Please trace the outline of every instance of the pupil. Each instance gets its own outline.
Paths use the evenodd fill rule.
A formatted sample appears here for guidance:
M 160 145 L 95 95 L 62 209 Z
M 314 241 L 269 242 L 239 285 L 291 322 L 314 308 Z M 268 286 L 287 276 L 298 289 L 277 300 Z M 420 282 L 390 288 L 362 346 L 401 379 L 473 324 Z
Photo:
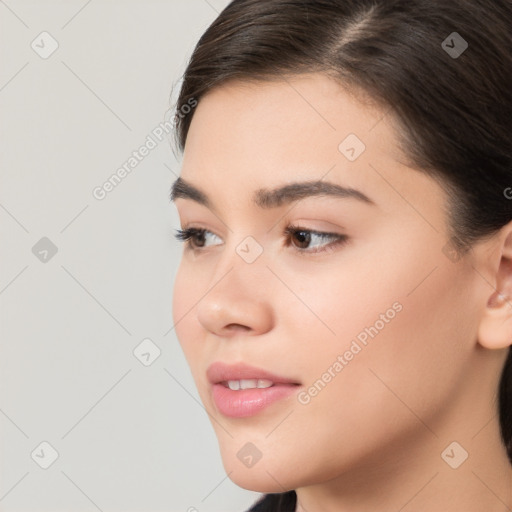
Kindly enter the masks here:
M 310 240 L 310 234 L 305 232 L 306 231 L 297 231 L 296 233 L 296 237 L 298 238 L 300 243 L 304 244 L 307 246 L 309 244 Z
M 195 234 L 195 241 L 196 245 L 201 246 L 204 242 L 203 238 L 205 233 L 199 232 Z M 200 242 L 198 243 L 197 241 L 199 240 Z M 201 242 L 202 240 L 202 244 Z

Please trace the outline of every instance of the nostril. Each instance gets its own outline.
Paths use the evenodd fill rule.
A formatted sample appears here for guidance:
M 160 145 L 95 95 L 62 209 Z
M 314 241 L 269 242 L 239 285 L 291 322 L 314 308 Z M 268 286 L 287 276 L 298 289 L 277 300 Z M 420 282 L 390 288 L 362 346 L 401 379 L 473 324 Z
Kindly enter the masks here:
M 240 330 L 245 331 L 250 330 L 250 328 L 246 326 L 241 324 L 231 323 L 226 326 L 226 328 L 228 328 L 231 330 Z

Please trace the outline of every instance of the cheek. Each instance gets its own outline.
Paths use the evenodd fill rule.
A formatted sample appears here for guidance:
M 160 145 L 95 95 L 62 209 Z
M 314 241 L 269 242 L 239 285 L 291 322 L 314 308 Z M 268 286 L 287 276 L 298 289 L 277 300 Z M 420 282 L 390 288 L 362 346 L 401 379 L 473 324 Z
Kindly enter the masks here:
M 342 464 L 390 446 L 398 447 L 408 434 L 432 436 L 429 429 L 436 430 L 436 420 L 464 382 L 464 371 L 470 357 L 471 344 L 467 343 L 476 327 L 463 298 L 468 296 L 468 276 L 442 258 L 435 261 L 426 256 L 422 262 L 419 258 L 403 259 L 415 264 L 397 266 L 392 259 L 377 269 L 362 265 L 366 272 L 359 272 L 353 266 L 350 273 L 330 273 L 330 278 L 316 274 L 317 289 L 304 281 L 298 294 L 318 318 L 297 301 L 293 307 L 282 307 L 280 317 L 287 326 L 295 325 L 295 341 L 292 354 L 287 355 L 288 365 L 303 369 L 305 393 L 294 409 L 294 421 L 287 434 L 301 437 L 313 432 L 302 456 L 320 460 L 319 454 L 330 453 L 334 446 L 347 456 L 332 464 Z M 302 317 L 300 324 L 293 321 Z

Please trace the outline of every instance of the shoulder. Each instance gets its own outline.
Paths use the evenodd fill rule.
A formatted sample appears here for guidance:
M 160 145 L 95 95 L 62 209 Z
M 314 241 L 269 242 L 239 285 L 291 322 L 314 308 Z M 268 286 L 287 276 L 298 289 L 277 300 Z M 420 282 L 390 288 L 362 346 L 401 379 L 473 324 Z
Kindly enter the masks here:
M 245 512 L 295 512 L 296 502 L 296 494 L 294 490 L 283 493 L 271 494 L 266 494 L 260 497 L 258 501 L 249 509 Z

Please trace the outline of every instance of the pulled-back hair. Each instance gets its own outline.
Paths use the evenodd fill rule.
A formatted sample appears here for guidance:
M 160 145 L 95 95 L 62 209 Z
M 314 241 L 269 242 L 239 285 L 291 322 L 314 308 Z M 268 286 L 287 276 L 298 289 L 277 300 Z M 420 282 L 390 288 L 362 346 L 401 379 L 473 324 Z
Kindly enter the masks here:
M 401 147 L 411 166 L 437 179 L 450 198 L 449 219 L 450 241 L 460 256 L 476 242 L 495 234 L 512 219 L 512 176 L 512 1 L 506 0 L 234 0 L 221 12 L 197 43 L 186 69 L 176 105 L 175 145 L 183 153 L 194 110 L 184 116 L 182 107 L 201 100 L 206 93 L 230 80 L 253 81 L 278 80 L 282 77 L 317 72 L 333 77 L 349 90 L 362 91 L 395 116 L 398 122 Z M 502 439 L 512 464 L 512 350 L 510 348 L 496 395 Z M 294 495 L 286 493 L 289 505 L 283 504 L 282 510 L 294 510 Z M 268 495 L 276 498 L 273 502 L 284 499 L 284 495 Z M 269 506 L 258 510 L 278 510 Z

